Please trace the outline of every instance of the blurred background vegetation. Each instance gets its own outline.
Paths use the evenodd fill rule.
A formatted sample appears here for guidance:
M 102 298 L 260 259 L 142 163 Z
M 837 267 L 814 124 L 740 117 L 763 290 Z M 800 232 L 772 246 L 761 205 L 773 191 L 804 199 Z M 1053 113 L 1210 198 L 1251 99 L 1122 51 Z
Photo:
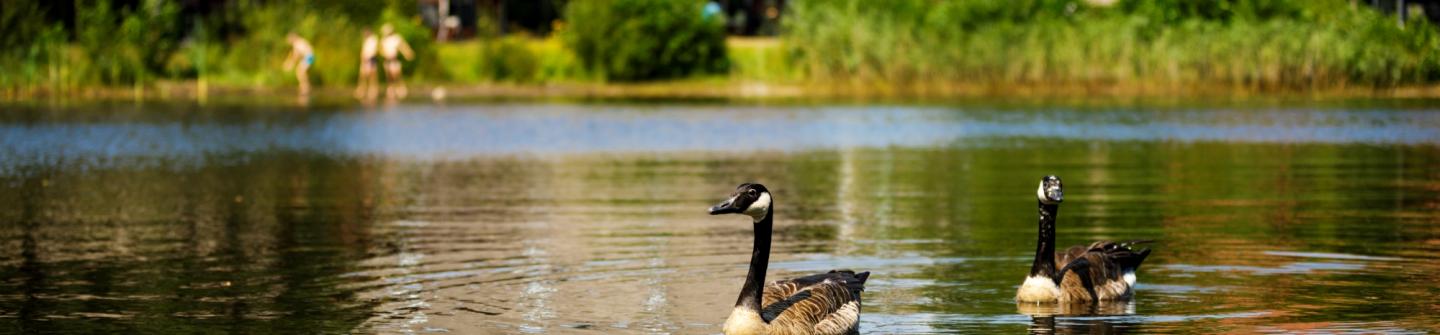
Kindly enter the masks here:
M 633 80 L 682 77 L 697 73 L 718 73 L 726 70 L 724 25 L 719 15 L 706 16 L 703 11 L 703 2 L 663 0 L 595 0 L 591 1 L 574 1 L 566 7 L 565 16 L 570 22 L 564 32 L 565 45 L 576 54 L 585 68 L 595 71 L 603 77 L 621 80 Z
M 582 83 L 694 80 L 727 84 L 765 83 L 807 86 L 846 85 L 903 87 L 969 85 L 1006 87 L 1015 86 L 1225 87 L 1249 90 L 1368 89 L 1433 85 L 1440 77 L 1440 36 L 1427 18 L 1435 4 L 1418 0 L 1405 7 L 1395 0 L 1199 0 L 1195 1 L 1005 0 L 936 1 L 792 0 L 623 0 L 318 0 L 312 1 L 16 0 L 0 2 L 0 65 L 0 88 L 9 96 L 118 88 L 139 91 L 168 85 L 252 89 L 292 87 L 295 79 L 279 66 L 289 50 L 283 35 L 293 31 L 311 41 L 317 51 L 311 79 L 320 87 L 345 88 L 356 82 L 361 31 L 392 23 L 418 53 L 405 69 L 412 80 L 432 85 Z M 446 2 L 461 24 L 442 35 L 433 9 Z M 1411 10 L 1399 21 L 1394 8 Z
M 1356 1 L 1324 0 L 1121 1 L 1109 6 L 1088 6 L 1079 1 L 1059 0 L 1006 1 L 1002 0 L 949 1 L 906 0 L 884 1 L 839 0 L 835 1 L 797 1 L 792 6 L 785 37 L 798 65 L 813 77 L 843 80 L 896 82 L 965 81 L 1005 84 L 1125 83 L 1174 85 L 1217 84 L 1255 88 L 1337 86 L 1354 85 L 1384 87 L 1405 84 L 1432 83 L 1440 73 L 1435 52 L 1440 45 L 1434 27 L 1419 15 L 1402 25 L 1378 11 L 1359 5 Z
M 360 1 L 326 0 L 292 2 L 241 0 L 210 2 L 151 0 L 125 1 L 96 0 L 52 1 L 6 1 L 0 15 L 4 44 L 15 47 L 0 49 L 0 62 L 16 70 L 0 73 L 0 87 L 40 89 L 61 92 L 105 85 L 141 88 L 158 80 L 203 80 L 223 86 L 263 87 L 294 83 L 293 75 L 283 72 L 280 65 L 290 48 L 283 37 L 292 31 L 310 40 L 317 57 L 311 76 L 318 85 L 348 85 L 354 82 L 358 71 L 361 30 L 390 22 L 417 49 L 417 64 L 437 64 L 429 30 L 410 18 L 416 14 L 413 0 Z M 416 70 L 422 74 L 436 71 L 424 68 Z

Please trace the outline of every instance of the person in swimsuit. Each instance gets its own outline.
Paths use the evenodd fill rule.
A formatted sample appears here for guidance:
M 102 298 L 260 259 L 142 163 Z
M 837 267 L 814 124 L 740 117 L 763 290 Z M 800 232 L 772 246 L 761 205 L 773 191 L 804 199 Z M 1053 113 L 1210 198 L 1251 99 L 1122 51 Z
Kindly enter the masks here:
M 287 39 L 292 48 L 283 65 L 287 71 L 293 70 L 299 83 L 299 93 L 302 95 L 308 95 L 310 88 L 310 83 L 308 77 L 308 71 L 313 65 L 315 61 L 315 57 L 313 49 L 308 41 L 293 32 L 287 35 Z
M 378 50 L 380 42 L 378 37 L 369 29 L 365 29 L 362 33 L 364 37 L 362 41 L 360 58 L 359 79 L 355 93 L 356 99 L 370 100 L 375 98 L 378 88 L 378 77 L 376 71 Z
M 387 75 L 387 98 L 396 99 L 402 99 L 408 94 L 402 80 L 402 64 L 399 56 L 403 55 L 406 60 L 414 59 L 413 51 L 403 38 L 398 34 L 394 32 L 394 28 L 390 24 L 386 24 L 381 27 L 380 54 L 386 60 L 384 65 Z

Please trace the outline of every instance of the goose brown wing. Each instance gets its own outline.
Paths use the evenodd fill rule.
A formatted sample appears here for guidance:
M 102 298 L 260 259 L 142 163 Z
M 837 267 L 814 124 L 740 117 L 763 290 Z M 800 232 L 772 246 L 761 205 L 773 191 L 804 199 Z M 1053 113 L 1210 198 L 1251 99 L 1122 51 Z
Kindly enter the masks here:
M 1103 251 L 1107 258 L 1123 271 L 1135 271 L 1150 253 L 1150 249 L 1146 248 L 1137 251 L 1133 249 L 1136 245 L 1154 242 L 1150 240 L 1135 240 L 1137 241 L 1117 242 L 1098 242 L 1092 246 L 1092 250 L 1099 250 Z
M 859 316 L 860 304 L 860 294 L 869 272 L 857 274 L 851 271 L 840 270 L 827 273 L 780 281 L 773 282 L 766 286 L 762 302 L 765 306 L 760 313 L 762 319 L 771 325 L 772 333 L 819 334 L 843 334 L 854 328 Z
M 1097 299 L 1104 300 L 1125 299 L 1131 295 L 1131 283 L 1124 279 L 1124 273 L 1135 271 L 1151 250 L 1145 249 L 1138 252 L 1132 250 L 1131 246 L 1149 241 L 1116 242 L 1106 241 L 1099 241 L 1085 247 L 1075 246 L 1066 251 L 1063 258 L 1057 253 L 1057 260 L 1064 259 L 1063 263 L 1058 261 L 1056 266 L 1062 269 L 1083 259 L 1085 266 L 1075 267 L 1078 271 L 1073 273 L 1087 277 L 1086 280 L 1066 280 L 1061 283 L 1061 290 L 1078 298 L 1080 292 L 1086 292 L 1084 299 L 1090 298 L 1088 292 L 1092 288 Z M 1080 287 L 1088 283 L 1088 287 Z
M 1136 240 L 1123 242 L 1098 241 L 1088 245 L 1076 245 L 1056 254 L 1055 269 L 1060 269 L 1078 259 L 1084 257 L 1093 252 L 1099 252 L 1105 254 L 1106 262 L 1112 262 L 1126 269 L 1137 269 L 1150 252 L 1148 248 L 1137 251 L 1131 249 L 1137 245 L 1154 242 L 1150 240 Z
M 1085 245 L 1078 245 L 1072 246 L 1063 251 L 1055 253 L 1055 263 L 1054 265 L 1057 270 L 1061 269 L 1075 260 L 1080 258 L 1093 249 L 1092 248 L 1093 244 L 1089 246 Z

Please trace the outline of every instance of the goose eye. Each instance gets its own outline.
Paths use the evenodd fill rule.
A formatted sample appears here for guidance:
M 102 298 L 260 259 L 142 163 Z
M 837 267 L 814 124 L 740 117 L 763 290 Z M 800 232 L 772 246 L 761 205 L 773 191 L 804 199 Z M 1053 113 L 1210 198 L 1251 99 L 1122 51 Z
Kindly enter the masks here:
M 751 189 L 747 191 L 749 195 L 751 195 L 753 196 L 757 194 L 756 190 L 752 189 Z

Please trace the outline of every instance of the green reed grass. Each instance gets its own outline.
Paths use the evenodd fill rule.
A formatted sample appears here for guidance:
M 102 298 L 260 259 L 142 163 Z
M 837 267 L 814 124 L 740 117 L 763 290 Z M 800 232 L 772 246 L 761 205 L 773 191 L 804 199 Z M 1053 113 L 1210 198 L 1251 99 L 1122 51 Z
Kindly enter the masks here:
M 1356 86 L 1382 87 L 1431 83 L 1440 77 L 1440 65 L 1435 52 L 1440 46 L 1435 27 L 1418 19 L 1402 27 L 1376 10 L 1338 0 L 1123 1 L 1111 7 L 1092 7 L 1079 0 L 978 0 L 956 1 L 900 0 L 878 2 L 858 0 L 794 1 L 786 19 L 785 44 L 791 51 L 796 66 L 814 81 L 878 82 L 895 84 L 950 83 L 989 85 L 1157 85 L 1182 89 L 1191 84 L 1213 84 L 1257 89 Z

